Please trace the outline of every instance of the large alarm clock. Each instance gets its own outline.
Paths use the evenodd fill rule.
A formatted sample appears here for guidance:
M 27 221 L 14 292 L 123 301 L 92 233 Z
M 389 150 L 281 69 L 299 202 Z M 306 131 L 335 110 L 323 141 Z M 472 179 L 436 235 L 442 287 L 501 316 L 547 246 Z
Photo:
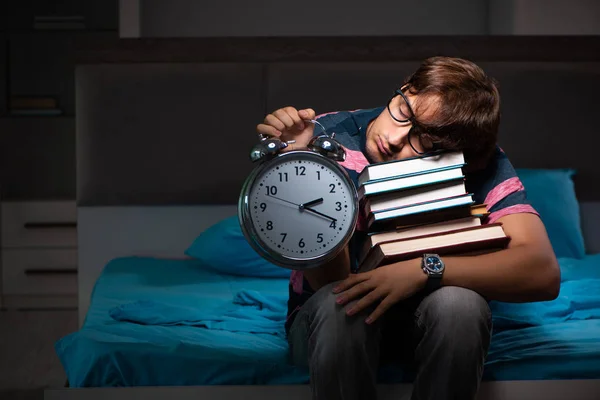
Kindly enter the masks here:
M 289 143 L 260 135 L 260 142 L 251 150 L 250 159 L 257 163 L 243 184 L 238 204 L 238 216 L 243 234 L 255 251 L 271 263 L 288 269 L 299 270 L 317 267 L 335 258 L 348 243 L 355 229 L 358 216 L 358 198 L 355 185 L 339 162 L 345 160 L 345 152 L 342 146 L 331 136 L 324 133 L 313 137 L 306 148 L 283 152 Z

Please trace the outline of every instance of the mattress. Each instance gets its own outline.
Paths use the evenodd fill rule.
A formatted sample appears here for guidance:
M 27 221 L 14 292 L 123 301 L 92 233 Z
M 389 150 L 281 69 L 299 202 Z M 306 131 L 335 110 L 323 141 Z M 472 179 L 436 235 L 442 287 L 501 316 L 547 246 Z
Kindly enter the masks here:
M 288 292 L 287 280 L 279 278 L 257 278 L 229 275 L 209 270 L 193 259 L 174 260 L 144 257 L 121 257 L 113 260 L 106 265 L 94 288 L 88 313 L 81 329 L 60 339 L 55 346 L 71 387 L 225 385 L 245 385 L 303 384 L 308 382 L 308 370 L 290 364 L 283 326 Z M 600 378 L 600 256 L 589 256 L 582 260 L 559 260 L 564 268 L 561 295 L 556 301 L 519 306 L 501 303 L 493 304 L 496 327 L 484 373 L 484 380 L 514 380 Z M 399 367 L 391 365 L 381 369 L 380 382 L 399 383 L 413 379 Z

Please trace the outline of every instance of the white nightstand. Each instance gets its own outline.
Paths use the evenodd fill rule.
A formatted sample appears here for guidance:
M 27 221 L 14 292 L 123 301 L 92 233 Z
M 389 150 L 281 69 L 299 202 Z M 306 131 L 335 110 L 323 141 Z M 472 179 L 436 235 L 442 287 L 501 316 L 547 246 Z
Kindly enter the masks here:
M 76 225 L 77 213 L 75 201 L 19 201 L 19 202 L 1 202 L 0 231 L 2 264 L 2 307 L 9 309 L 32 309 L 77 308 L 77 229 Z

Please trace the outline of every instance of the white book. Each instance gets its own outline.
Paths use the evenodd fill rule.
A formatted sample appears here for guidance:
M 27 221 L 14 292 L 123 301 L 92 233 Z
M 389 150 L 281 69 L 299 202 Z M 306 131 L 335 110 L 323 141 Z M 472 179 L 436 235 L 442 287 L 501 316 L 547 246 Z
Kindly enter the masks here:
M 358 180 L 359 186 L 371 181 L 397 176 L 405 175 L 429 171 L 455 166 L 465 166 L 465 160 L 462 152 L 447 152 L 436 155 L 421 156 L 398 160 L 377 163 L 366 166 L 359 175 Z
M 474 205 L 472 194 L 467 194 L 461 196 L 408 206 L 369 214 L 367 225 L 372 232 L 386 230 L 389 224 L 396 226 L 412 225 L 416 224 L 440 222 L 439 218 L 447 219 L 451 219 L 469 215 L 471 211 L 463 206 Z M 447 218 L 450 216 L 454 218 Z
M 436 184 L 428 185 L 400 191 L 395 191 L 369 197 L 365 197 L 363 209 L 365 214 L 372 212 L 378 212 L 390 209 L 408 206 L 414 204 L 422 203 L 466 194 L 465 180 L 461 178 L 456 180 L 443 182 Z
M 392 178 L 369 182 L 359 187 L 358 192 L 359 198 L 392 191 L 414 188 L 421 186 L 463 178 L 465 178 L 461 167 L 456 167 L 432 172 L 415 174 L 407 176 Z

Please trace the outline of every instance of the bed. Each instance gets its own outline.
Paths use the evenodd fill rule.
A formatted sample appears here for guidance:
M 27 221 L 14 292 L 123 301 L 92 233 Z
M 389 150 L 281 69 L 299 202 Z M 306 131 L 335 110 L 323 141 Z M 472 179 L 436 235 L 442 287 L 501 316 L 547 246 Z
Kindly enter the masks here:
M 264 112 L 288 103 L 307 104 L 315 91 L 301 83 L 307 79 L 320 88 L 315 109 L 347 109 L 360 101 L 372 107 L 416 62 L 367 63 L 172 63 L 87 63 L 77 67 L 77 180 L 80 329 L 56 342 L 56 350 L 68 378 L 68 387 L 46 389 L 45 399 L 208 398 L 309 399 L 307 371 L 289 364 L 283 329 L 289 272 L 267 264 L 250 251 L 236 224 L 236 202 L 242 182 L 252 168 L 246 156 L 255 139 L 253 128 Z M 593 100 L 600 87 L 597 62 L 481 62 L 482 66 L 500 81 L 505 102 L 500 144 L 514 163 L 533 203 L 544 219 L 562 270 L 561 294 L 556 301 L 523 305 L 493 303 L 494 333 L 478 399 L 597 399 L 600 393 L 600 227 L 600 188 L 587 183 L 598 181 L 600 175 L 590 152 L 600 144 L 593 114 L 574 102 L 564 102 L 563 112 L 574 117 L 567 121 L 547 119 L 547 108 L 539 101 L 559 89 L 566 97 Z M 392 363 L 381 368 L 379 387 L 382 399 L 410 399 L 411 373 Z M 559 151 L 567 126 L 585 135 L 586 144 L 578 153 Z M 241 110 L 234 120 L 214 99 L 231 99 L 230 109 Z M 224 146 L 224 136 L 236 143 L 224 152 L 201 150 Z M 199 109 L 203 110 L 203 129 L 197 129 Z M 520 89 L 525 81 L 534 89 L 522 93 Z M 342 86 L 348 80 L 355 82 L 352 88 Z
M 237 216 L 233 214 L 218 221 L 192 241 L 179 258 L 143 255 L 114 257 L 106 264 L 96 282 L 82 328 L 57 342 L 56 349 L 69 380 L 70 389 L 48 390 L 46 396 L 77 395 L 108 397 L 133 395 L 124 390 L 114 394 L 114 388 L 127 388 L 145 396 L 154 387 L 171 387 L 177 396 L 222 395 L 229 392 L 231 397 L 254 394 L 258 398 L 277 398 L 281 392 L 269 390 L 286 388 L 300 398 L 306 398 L 307 371 L 289 364 L 283 325 L 285 318 L 288 280 L 285 272 L 250 258 L 250 249 L 243 246 L 244 239 L 237 226 Z M 559 258 L 562 274 L 561 293 L 558 299 L 551 302 L 516 305 L 499 303 L 494 305 L 494 334 L 486 365 L 480 398 L 528 398 L 519 384 L 528 383 L 528 390 L 549 394 L 542 398 L 561 398 L 565 393 L 551 384 L 569 380 L 582 395 L 574 398 L 595 398 L 598 388 L 596 379 L 600 376 L 600 253 L 579 258 Z M 393 399 L 410 394 L 411 373 L 394 364 L 382 367 L 380 374 L 381 390 Z M 228 257 L 232 261 L 226 268 L 214 262 L 219 254 Z M 108 213 L 97 213 L 94 226 L 110 218 Z M 218 247 L 219 242 L 228 244 L 208 255 L 207 248 Z M 233 263 L 255 269 L 247 274 Z M 214 392 L 215 388 L 223 388 L 224 392 Z M 147 217 L 153 210 L 144 210 Z M 117 212 L 120 219 L 126 214 Z
M 217 272 L 205 267 L 202 262 L 192 258 L 178 260 L 149 257 L 121 257 L 108 262 L 97 282 L 83 329 L 63 338 L 56 345 L 72 387 L 129 386 L 274 385 L 308 383 L 308 371 L 289 365 L 286 339 L 282 325 L 285 320 L 287 293 L 286 278 L 254 278 Z M 549 304 L 530 304 L 523 307 L 514 306 L 497 312 L 494 316 L 495 331 L 485 370 L 485 380 L 501 380 L 588 379 L 600 376 L 600 254 L 579 259 L 561 259 L 562 270 L 577 269 L 575 276 L 565 272 L 561 296 Z M 408 383 L 411 377 L 398 366 L 386 365 L 381 372 L 380 381 L 386 383 Z

